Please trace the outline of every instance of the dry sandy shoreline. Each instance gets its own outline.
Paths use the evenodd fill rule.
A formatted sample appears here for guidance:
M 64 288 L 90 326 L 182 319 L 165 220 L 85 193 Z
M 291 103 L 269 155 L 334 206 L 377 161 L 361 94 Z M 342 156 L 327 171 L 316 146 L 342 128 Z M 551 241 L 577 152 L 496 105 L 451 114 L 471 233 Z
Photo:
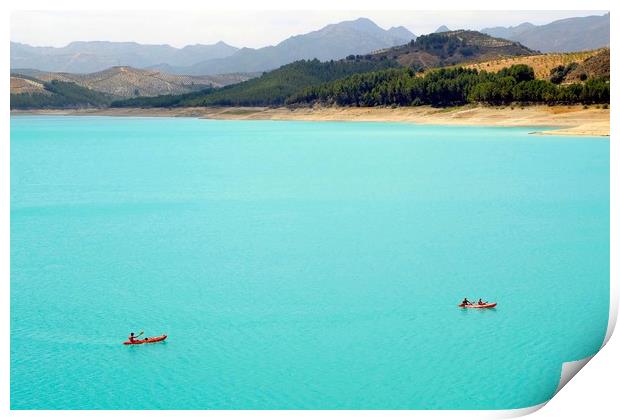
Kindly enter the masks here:
M 241 107 L 175 108 L 156 108 L 152 109 L 132 108 L 89 109 L 75 110 L 51 110 L 11 111 L 11 115 L 88 115 L 150 117 L 187 117 L 235 120 L 287 120 L 310 121 L 356 121 L 379 122 L 408 122 L 420 124 L 447 125 L 495 126 L 514 127 L 520 126 L 554 128 L 550 130 L 533 131 L 532 134 L 564 135 L 573 136 L 610 136 L 610 114 L 609 109 L 590 107 L 586 109 L 582 106 L 566 106 L 488 107 L 470 106 L 442 109 L 423 107 L 374 108 L 340 107 L 286 108 Z

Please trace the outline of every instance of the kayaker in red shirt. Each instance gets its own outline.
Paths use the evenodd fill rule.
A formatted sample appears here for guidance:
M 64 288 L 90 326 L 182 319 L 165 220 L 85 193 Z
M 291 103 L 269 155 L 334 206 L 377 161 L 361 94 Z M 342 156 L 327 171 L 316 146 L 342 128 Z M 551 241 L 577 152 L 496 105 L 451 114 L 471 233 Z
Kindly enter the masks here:
M 139 337 L 143 334 L 143 330 L 139 335 L 135 336 L 133 332 L 131 332 L 129 337 L 128 338 L 129 341 L 132 342 L 133 342 Z

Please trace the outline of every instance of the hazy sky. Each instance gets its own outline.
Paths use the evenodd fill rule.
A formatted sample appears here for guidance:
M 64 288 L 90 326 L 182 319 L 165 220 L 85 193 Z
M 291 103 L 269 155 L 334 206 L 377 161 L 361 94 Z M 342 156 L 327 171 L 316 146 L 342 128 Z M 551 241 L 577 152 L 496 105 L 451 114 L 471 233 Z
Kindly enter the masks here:
M 168 44 L 178 47 L 196 43 L 211 44 L 221 40 L 238 47 L 259 47 L 276 44 L 290 36 L 316 30 L 328 24 L 367 16 L 385 29 L 394 26 L 404 26 L 417 35 L 433 32 L 439 25 L 446 25 L 451 29 L 479 29 L 492 26 L 509 26 L 527 22 L 543 24 L 559 19 L 576 16 L 601 15 L 605 11 L 436 11 L 358 11 L 207 11 L 203 12 L 129 11 L 24 12 L 13 12 L 11 16 L 11 40 L 38 46 L 63 46 L 73 41 L 103 40 L 108 41 L 132 41 L 148 44 Z

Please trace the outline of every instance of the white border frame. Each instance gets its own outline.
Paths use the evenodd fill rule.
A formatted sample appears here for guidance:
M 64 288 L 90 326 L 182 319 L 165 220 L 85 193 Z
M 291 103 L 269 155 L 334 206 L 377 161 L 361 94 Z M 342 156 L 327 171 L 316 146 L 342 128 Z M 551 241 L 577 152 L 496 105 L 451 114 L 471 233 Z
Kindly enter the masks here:
M 464 4 L 456 0 L 449 0 L 432 4 L 433 8 L 428 8 L 428 3 L 416 4 L 409 1 L 395 0 L 379 3 L 366 0 L 341 0 L 337 2 L 326 0 L 315 0 L 311 3 L 280 0 L 264 0 L 257 2 L 246 0 L 233 0 L 212 4 L 188 0 L 175 0 L 174 4 L 161 0 L 135 0 L 131 2 L 120 0 L 107 0 L 102 8 L 101 2 L 93 6 L 79 0 L 57 0 L 52 3 L 42 0 L 10 0 L 8 10 L 134 10 L 145 9 L 168 10 L 427 10 L 571 10 L 595 10 L 611 10 L 611 44 L 615 45 L 618 34 L 615 13 L 620 13 L 620 8 L 610 1 L 591 0 L 585 4 L 581 1 L 570 0 L 558 1 L 541 1 L 523 0 L 514 5 L 486 0 L 471 0 Z M 515 410 L 463 411 L 171 411 L 11 411 L 9 415 L 20 418 L 44 417 L 49 418 L 94 417 L 106 418 L 112 415 L 127 418 L 163 418 L 170 415 L 193 418 L 208 416 L 214 418 L 313 418 L 317 415 L 324 417 L 353 418 L 443 418 L 503 418 L 523 415 L 536 411 L 546 404 L 541 404 L 533 407 Z M 5 112 L 2 121 L 3 127 L 0 145 L 0 249 L 0 272 L 2 276 L 3 337 L 9 337 L 10 271 L 10 231 L 9 216 L 10 178 L 9 104 L 6 100 L 9 96 L 9 85 L 4 83 Z M 617 412 L 617 404 L 611 392 L 617 383 L 619 346 L 616 339 L 609 352 L 605 351 L 607 365 L 604 369 L 597 363 L 598 372 L 588 372 L 591 382 L 578 388 L 583 394 L 589 390 L 600 390 L 599 395 L 607 395 L 606 406 L 600 399 L 597 407 L 585 407 L 576 394 L 569 400 L 568 389 L 560 394 L 568 394 L 562 400 L 564 407 L 552 403 L 554 411 L 537 413 L 539 418 L 552 418 L 556 416 L 591 415 Z M 618 146 L 610 137 L 610 276 L 610 317 L 604 345 L 610 341 L 617 320 L 618 288 L 618 218 L 619 169 Z M 0 407 L 3 412 L 9 412 L 10 364 L 9 340 L 5 340 L 2 352 L 5 376 L 0 384 Z M 619 66 L 617 56 L 612 47 L 612 80 L 611 132 L 615 134 L 618 118 L 618 88 L 615 75 Z M 562 386 L 566 377 L 573 375 L 592 358 L 571 362 L 563 370 Z M 1 43 L 4 75 L 7 81 L 10 72 L 9 57 L 9 42 Z M 10 38 L 9 12 L 2 16 L 4 27 Z M 589 392 L 590 398 L 596 398 L 597 393 Z M 560 399 L 555 396 L 552 401 Z

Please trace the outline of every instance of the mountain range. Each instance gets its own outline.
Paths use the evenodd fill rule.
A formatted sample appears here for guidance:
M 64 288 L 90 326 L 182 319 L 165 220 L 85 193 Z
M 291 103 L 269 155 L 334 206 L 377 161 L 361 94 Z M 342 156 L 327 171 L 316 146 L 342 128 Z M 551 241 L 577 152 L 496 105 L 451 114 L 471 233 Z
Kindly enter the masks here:
M 297 60 L 317 58 L 322 61 L 342 58 L 351 54 L 365 54 L 376 50 L 403 44 L 415 39 L 415 35 L 402 26 L 383 29 L 367 18 L 361 18 L 328 25 L 319 30 L 300 35 L 293 36 L 276 45 L 256 49 L 250 48 L 237 48 L 221 42 L 211 45 L 194 45 L 179 49 L 166 45 L 143 45 L 132 42 L 74 42 L 62 48 L 46 47 L 35 47 L 11 41 L 11 68 L 29 68 L 54 72 L 88 73 L 100 71 L 115 66 L 127 66 L 152 69 L 174 74 L 193 75 L 211 75 L 227 73 L 240 73 L 268 71 Z
M 356 20 L 327 25 L 322 29 L 305 34 L 293 36 L 274 46 L 270 46 L 257 49 L 243 48 L 228 57 L 205 60 L 187 67 L 166 65 L 155 67 L 163 71 L 176 74 L 198 75 L 203 74 L 221 74 L 233 72 L 259 72 L 271 70 L 298 60 L 316 58 L 322 61 L 340 59 L 348 55 L 366 54 L 373 51 L 406 43 L 415 39 L 415 35 L 402 26 L 385 30 L 367 18 L 360 18 Z
M 497 37 L 519 42 L 527 47 L 544 52 L 569 52 L 595 49 L 610 46 L 610 16 L 608 12 L 606 15 L 569 18 L 555 21 L 545 25 L 536 25 L 529 23 L 525 23 L 512 27 L 495 27 L 482 29 L 481 32 Z
M 98 72 L 112 67 L 123 66 L 160 71 L 165 73 L 181 75 L 211 75 L 231 73 L 251 73 L 268 71 L 301 59 L 318 59 L 322 61 L 344 58 L 349 55 L 362 55 L 408 43 L 417 36 L 403 26 L 384 29 L 366 17 L 328 25 L 316 31 L 290 37 L 275 45 L 261 48 L 238 48 L 222 42 L 209 45 L 199 44 L 178 48 L 167 45 L 145 45 L 132 42 L 109 42 L 105 41 L 73 42 L 64 47 L 36 47 L 11 41 L 11 69 L 26 68 L 52 72 L 87 73 Z M 599 48 L 609 46 L 610 21 L 609 13 L 604 15 L 571 18 L 559 20 L 543 25 L 524 23 L 517 26 L 486 28 L 480 31 L 495 37 L 518 42 L 526 47 L 543 52 L 565 52 Z M 434 32 L 441 33 L 451 31 L 443 24 Z
M 222 42 L 210 45 L 193 45 L 178 49 L 168 45 L 145 45 L 132 42 L 119 42 L 94 41 L 90 42 L 73 42 L 64 47 L 59 48 L 49 47 L 35 47 L 11 41 L 10 56 L 11 69 L 22 68 L 28 68 L 53 72 L 90 73 L 117 66 L 129 66 L 139 68 L 146 68 L 168 62 L 178 65 L 191 65 L 198 60 L 215 59 L 230 56 L 239 49 Z
M 338 60 L 348 57 L 365 57 L 372 60 L 385 59 L 395 61 L 400 65 L 421 69 L 455 64 L 534 54 L 538 51 L 570 51 L 589 50 L 609 45 L 609 14 L 565 19 L 543 25 L 523 24 L 513 27 L 486 28 L 481 32 L 462 30 L 452 31 L 442 24 L 434 33 L 420 37 L 421 43 L 416 43 L 417 36 L 403 26 L 384 29 L 368 19 L 364 18 L 332 24 L 315 31 L 290 37 L 276 45 L 260 48 L 237 48 L 222 42 L 210 45 L 200 44 L 177 48 L 167 45 L 144 45 L 133 42 L 73 42 L 62 48 L 31 46 L 11 41 L 11 72 L 32 78 L 42 83 L 56 80 L 72 83 L 116 97 L 153 96 L 164 94 L 181 94 L 198 90 L 206 86 L 217 87 L 240 82 L 299 60 L 317 59 L 321 61 Z M 41 88 L 30 80 L 21 80 L 12 77 L 12 86 L 27 91 Z

